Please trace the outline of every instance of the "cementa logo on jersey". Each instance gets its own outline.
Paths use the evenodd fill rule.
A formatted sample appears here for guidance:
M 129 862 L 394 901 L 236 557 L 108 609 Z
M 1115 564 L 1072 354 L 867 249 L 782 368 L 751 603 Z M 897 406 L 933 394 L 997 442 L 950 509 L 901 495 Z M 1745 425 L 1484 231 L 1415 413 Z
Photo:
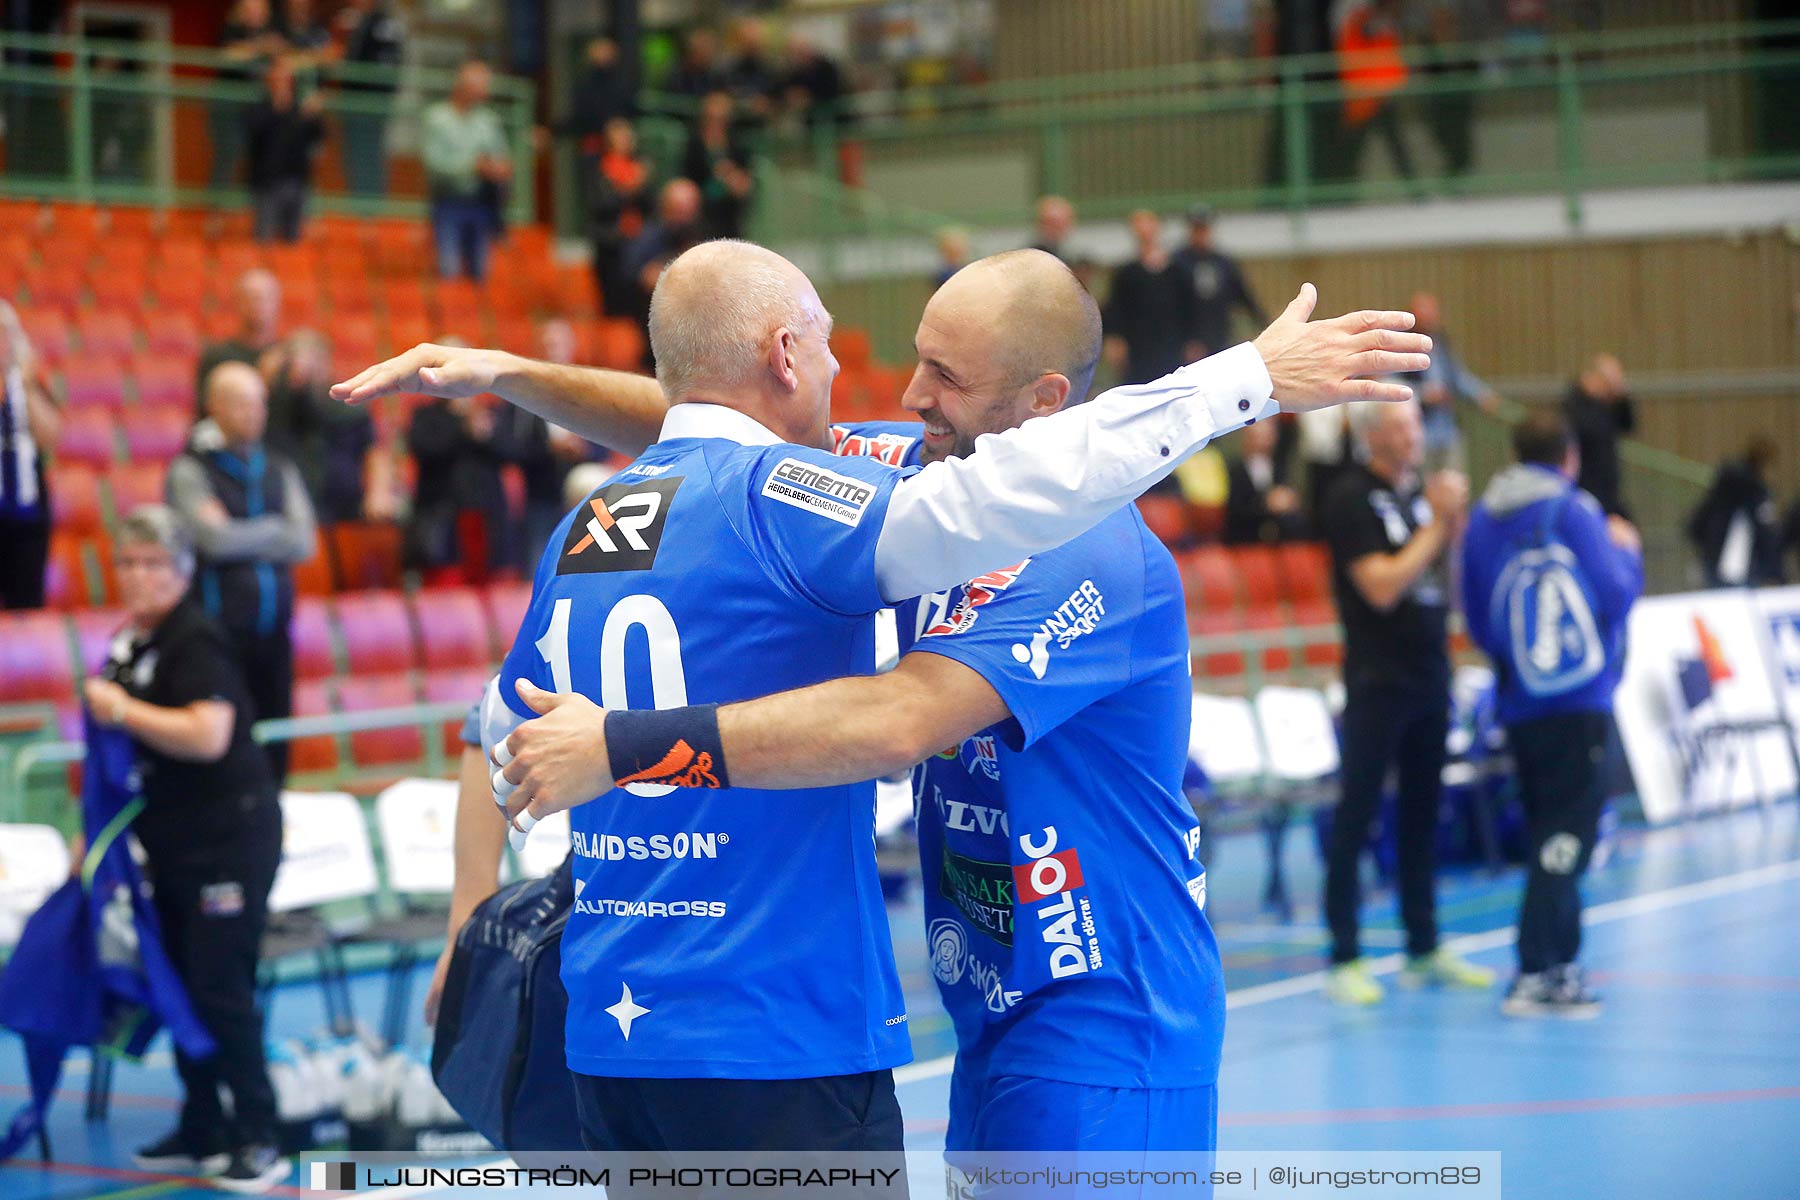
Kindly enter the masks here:
M 557 560 L 556 575 L 652 570 L 654 566 L 673 499 L 684 477 L 673 477 L 612 483 L 591 494 L 578 510 Z
M 1020 835 L 1018 845 L 1028 861 L 1013 867 L 1016 900 L 1021 907 L 1030 906 L 1033 925 L 1043 945 L 1052 979 L 1063 979 L 1102 968 L 1103 958 L 1078 853 L 1074 848 L 1060 849 L 1057 828 L 1051 825 L 1034 834 Z

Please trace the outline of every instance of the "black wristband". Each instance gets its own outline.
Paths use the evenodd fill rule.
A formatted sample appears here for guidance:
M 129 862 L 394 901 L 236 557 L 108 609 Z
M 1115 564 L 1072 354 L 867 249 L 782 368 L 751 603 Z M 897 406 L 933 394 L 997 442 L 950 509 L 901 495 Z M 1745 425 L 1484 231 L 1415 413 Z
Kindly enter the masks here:
M 606 713 L 604 735 L 615 784 L 645 783 L 678 787 L 715 789 L 729 787 L 718 720 L 718 704 L 659 710 L 614 710 Z

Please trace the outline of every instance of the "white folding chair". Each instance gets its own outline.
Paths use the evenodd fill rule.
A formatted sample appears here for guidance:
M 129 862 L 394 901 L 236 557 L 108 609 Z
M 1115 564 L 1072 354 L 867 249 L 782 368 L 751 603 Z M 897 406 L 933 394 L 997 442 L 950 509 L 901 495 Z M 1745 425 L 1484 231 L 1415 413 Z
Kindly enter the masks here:
M 71 865 L 67 846 L 61 833 L 49 826 L 37 824 L 0 824 L 0 946 L 16 945 L 25 923 L 52 893 L 68 879 Z
M 269 899 L 270 917 L 262 948 L 264 1005 L 273 983 L 273 965 L 281 959 L 308 954 L 316 956 L 322 997 L 332 1031 L 347 1035 L 355 1029 L 347 972 L 342 952 L 342 939 L 320 910 L 327 905 L 349 901 L 370 902 L 380 887 L 363 811 L 357 799 L 348 793 L 283 791 L 280 798 L 283 826 L 283 855 Z

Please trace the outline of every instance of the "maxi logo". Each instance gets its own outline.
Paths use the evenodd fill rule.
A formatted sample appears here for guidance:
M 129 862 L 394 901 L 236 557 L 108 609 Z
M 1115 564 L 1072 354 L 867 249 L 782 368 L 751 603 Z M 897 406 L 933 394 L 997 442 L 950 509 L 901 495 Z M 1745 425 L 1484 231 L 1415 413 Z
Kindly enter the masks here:
M 847 526 L 856 527 L 878 492 L 873 484 L 793 458 L 786 458 L 779 463 L 766 481 L 761 493 L 764 497 L 805 510 Z
M 672 502 L 684 477 L 673 477 L 611 484 L 592 493 L 577 511 L 557 560 L 557 575 L 653 570 Z
M 727 902 L 688 899 L 671 901 L 611 898 L 593 898 L 585 896 L 587 881 L 576 877 L 574 881 L 575 894 L 574 911 L 585 915 L 633 918 L 723 918 L 727 912 Z
M 977 620 L 979 608 L 989 603 L 1016 580 L 1030 562 L 1029 558 L 1013 566 L 999 569 L 980 576 L 963 585 L 960 598 L 950 612 L 925 630 L 923 636 L 950 636 L 966 632 Z
M 836 455 L 846 457 L 871 457 L 893 467 L 904 467 L 910 449 L 918 442 L 917 438 L 891 433 L 871 435 L 857 434 L 841 426 L 832 426 L 833 451 Z
M 1048 964 L 1053 979 L 1062 979 L 1099 969 L 1103 964 L 1091 902 L 1087 895 L 1079 858 L 1074 848 L 1058 852 L 1058 831 L 1051 825 L 1035 835 L 1020 835 L 1018 845 L 1029 861 L 1014 867 L 1016 894 L 1021 905 L 1045 901 L 1034 910 L 1040 938 L 1048 949 Z
M 1028 667 L 1036 679 L 1043 679 L 1049 666 L 1049 646 L 1053 640 L 1059 650 L 1065 650 L 1078 638 L 1094 631 L 1105 613 L 1104 597 L 1090 578 L 1084 581 L 1046 620 L 1031 637 L 1029 643 L 1017 643 L 1012 646 L 1012 654 L 1016 661 Z
M 730 834 L 723 832 L 687 832 L 623 837 L 615 835 L 574 830 L 571 834 L 571 846 L 576 856 L 606 861 L 651 860 L 717 859 L 719 847 L 730 843 Z
M 1013 945 L 1013 882 L 1008 864 L 986 861 L 955 854 L 946 848 L 942 856 L 938 894 L 957 908 L 977 929 L 1003 946 Z

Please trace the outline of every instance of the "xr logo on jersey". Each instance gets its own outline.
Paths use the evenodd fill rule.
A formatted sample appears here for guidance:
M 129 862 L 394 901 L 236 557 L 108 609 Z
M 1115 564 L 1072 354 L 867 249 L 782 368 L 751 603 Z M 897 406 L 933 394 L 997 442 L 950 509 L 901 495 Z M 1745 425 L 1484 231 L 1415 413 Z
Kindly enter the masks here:
M 650 570 L 654 567 L 670 507 L 683 477 L 674 477 L 609 484 L 589 496 L 577 511 L 556 566 L 556 575 Z

